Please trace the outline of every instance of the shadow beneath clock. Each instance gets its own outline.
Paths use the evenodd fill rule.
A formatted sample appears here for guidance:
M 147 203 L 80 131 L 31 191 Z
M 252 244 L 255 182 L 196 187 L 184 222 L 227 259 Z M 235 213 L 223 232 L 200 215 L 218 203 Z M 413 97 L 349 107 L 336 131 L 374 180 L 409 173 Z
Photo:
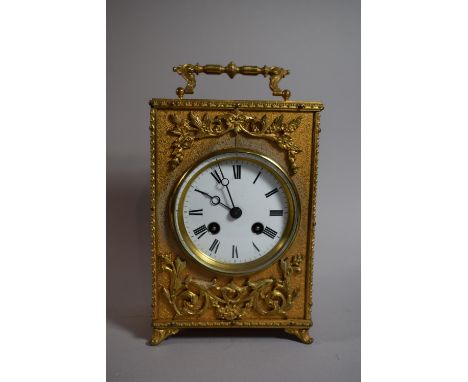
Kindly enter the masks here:
M 148 183 L 147 174 L 122 175 L 118 174 L 112 176 L 108 175 L 107 181 L 106 230 L 106 244 L 107 248 L 106 261 L 106 290 L 107 320 L 110 325 L 114 325 L 138 338 L 148 340 L 151 336 L 151 248 L 149 219 L 150 215 L 150 192 Z
M 215 328 L 211 329 L 182 329 L 177 335 L 177 337 L 184 338 L 194 338 L 201 339 L 205 338 L 209 340 L 213 338 L 267 338 L 286 339 L 288 340 L 295 339 L 295 337 L 287 334 L 281 329 L 246 329 L 242 328 L 228 329 Z

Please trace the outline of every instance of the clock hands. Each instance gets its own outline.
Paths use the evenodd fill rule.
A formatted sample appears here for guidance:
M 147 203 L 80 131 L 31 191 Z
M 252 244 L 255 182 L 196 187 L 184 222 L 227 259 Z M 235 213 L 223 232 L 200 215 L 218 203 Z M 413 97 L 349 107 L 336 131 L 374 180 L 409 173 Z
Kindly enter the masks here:
M 221 168 L 219 162 L 217 161 L 218 166 L 221 173 L 222 178 L 220 182 L 227 190 L 232 204 L 233 208 L 236 208 L 228 186 L 229 184 L 229 180 L 226 178 L 225 178 Z
M 221 202 L 219 196 L 212 196 L 209 194 L 203 191 L 196 189 L 194 190 L 210 198 L 211 199 L 210 202 L 214 205 L 221 205 L 231 211 L 231 208 Z
M 239 218 L 242 214 L 242 210 L 238 207 L 235 206 L 231 193 L 229 189 L 229 179 L 225 178 L 221 168 L 220 163 L 216 161 L 222 177 L 222 179 L 215 178 L 218 182 L 219 183 L 225 187 L 227 191 L 232 204 L 232 208 L 230 209 L 230 213 L 231 217 L 235 219 Z

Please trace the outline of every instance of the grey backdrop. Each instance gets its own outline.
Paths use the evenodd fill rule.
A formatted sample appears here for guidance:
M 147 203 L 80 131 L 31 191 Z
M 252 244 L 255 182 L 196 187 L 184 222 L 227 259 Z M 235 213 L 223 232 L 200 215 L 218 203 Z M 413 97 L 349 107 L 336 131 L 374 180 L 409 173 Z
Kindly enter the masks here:
M 119 1 L 109 0 L 107 4 L 107 225 L 108 229 L 107 256 L 107 364 L 109 381 L 325 381 L 358 381 L 360 377 L 360 3 L 356 0 L 288 1 Z M 249 332 L 189 332 L 170 338 L 158 347 L 147 346 L 150 330 L 149 142 L 149 99 L 153 97 L 175 98 L 175 89 L 184 83 L 172 70 L 173 65 L 186 63 L 227 64 L 232 59 L 239 65 L 274 65 L 288 67 L 292 72 L 281 84 L 292 91 L 292 99 L 324 101 L 319 167 L 318 212 L 314 284 L 313 328 L 314 344 L 308 346 L 288 339 L 276 331 L 253 335 Z M 195 93 L 196 98 L 272 99 L 264 77 L 236 77 L 200 75 Z

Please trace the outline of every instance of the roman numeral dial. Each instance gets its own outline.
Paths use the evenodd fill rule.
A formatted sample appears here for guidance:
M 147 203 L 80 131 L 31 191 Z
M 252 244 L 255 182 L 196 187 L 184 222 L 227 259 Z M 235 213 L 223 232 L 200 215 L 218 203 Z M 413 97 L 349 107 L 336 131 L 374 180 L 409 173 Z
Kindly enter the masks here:
M 232 165 L 233 169 L 234 179 L 241 179 L 241 167 L 242 169 L 241 165 Z
M 276 238 L 277 232 L 271 228 L 267 226 L 263 231 L 263 233 L 272 239 Z
M 223 179 L 220 175 L 217 170 L 214 170 L 214 171 L 210 173 L 217 183 L 221 183 L 222 179 Z
M 268 198 L 277 193 L 278 192 L 278 188 L 275 188 L 270 191 L 266 193 L 265 192 L 265 197 Z
M 270 216 L 283 216 L 284 212 L 283 210 L 270 210 Z
M 215 255 L 217 253 L 220 243 L 221 242 L 217 239 L 215 239 L 211 245 L 209 249 L 212 253 L 214 251 Z
M 197 164 L 184 175 L 174 192 L 174 208 L 172 220 L 178 240 L 186 252 L 203 265 L 220 273 L 234 274 L 248 274 L 265 267 L 281 256 L 292 242 L 298 223 L 298 205 L 299 198 L 290 177 L 270 160 L 257 154 L 240 151 L 238 152 L 221 152 Z
M 195 210 L 190 210 L 189 213 L 189 215 L 196 215 L 200 216 L 203 215 L 203 209 L 193 209 Z
M 205 235 L 208 231 L 208 230 L 206 226 L 207 225 L 203 225 L 193 230 L 193 234 L 199 237 L 197 238 L 199 239 Z

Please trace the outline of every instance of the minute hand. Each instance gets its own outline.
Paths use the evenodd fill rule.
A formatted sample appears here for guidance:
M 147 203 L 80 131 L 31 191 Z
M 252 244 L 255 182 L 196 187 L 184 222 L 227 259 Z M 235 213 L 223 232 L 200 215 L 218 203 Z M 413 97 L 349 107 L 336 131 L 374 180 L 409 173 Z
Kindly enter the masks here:
M 228 192 L 233 208 L 235 207 L 235 205 L 232 198 L 228 185 L 225 186 Z
M 233 199 L 228 186 L 229 184 L 229 180 L 226 178 L 225 178 L 221 168 L 219 162 L 217 163 L 222 176 L 221 183 L 227 189 L 229 197 L 231 201 L 233 209 L 234 207 L 235 209 L 235 203 L 234 205 Z

